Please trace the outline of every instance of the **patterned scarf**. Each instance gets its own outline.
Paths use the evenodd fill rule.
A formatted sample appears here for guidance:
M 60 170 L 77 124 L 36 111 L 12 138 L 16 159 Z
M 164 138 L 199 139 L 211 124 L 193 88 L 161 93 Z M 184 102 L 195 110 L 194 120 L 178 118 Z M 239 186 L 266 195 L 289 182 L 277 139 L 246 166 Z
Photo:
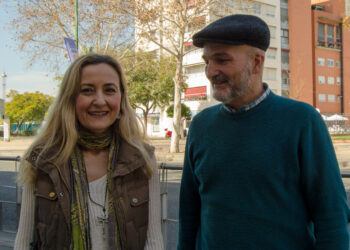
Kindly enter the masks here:
M 88 182 L 85 165 L 82 152 L 80 147 L 91 150 L 101 150 L 107 148 L 109 145 L 109 150 L 107 174 L 107 186 L 108 208 L 109 249 L 121 250 L 118 226 L 115 211 L 114 202 L 112 196 L 112 174 L 116 165 L 116 159 L 119 147 L 115 134 L 112 129 L 100 135 L 93 134 L 86 131 L 80 131 L 78 142 L 72 153 L 70 158 L 71 168 L 72 201 L 71 208 L 72 240 L 72 244 L 71 249 L 76 250 L 91 250 L 91 242 L 89 222 L 89 218 L 88 203 L 89 199 L 88 192 Z

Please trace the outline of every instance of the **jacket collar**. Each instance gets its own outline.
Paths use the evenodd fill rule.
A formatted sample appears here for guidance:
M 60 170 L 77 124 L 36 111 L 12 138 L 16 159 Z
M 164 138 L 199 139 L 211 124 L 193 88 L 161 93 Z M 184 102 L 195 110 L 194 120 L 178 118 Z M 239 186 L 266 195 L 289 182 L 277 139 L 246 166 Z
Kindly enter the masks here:
M 113 173 L 112 177 L 123 176 L 128 174 L 145 165 L 147 163 L 146 162 L 140 151 L 135 147 L 126 142 L 125 140 L 120 137 L 119 136 L 120 147 L 119 145 L 119 150 L 117 158 L 117 166 Z M 152 156 L 154 152 L 154 148 L 148 145 L 146 145 L 147 152 Z

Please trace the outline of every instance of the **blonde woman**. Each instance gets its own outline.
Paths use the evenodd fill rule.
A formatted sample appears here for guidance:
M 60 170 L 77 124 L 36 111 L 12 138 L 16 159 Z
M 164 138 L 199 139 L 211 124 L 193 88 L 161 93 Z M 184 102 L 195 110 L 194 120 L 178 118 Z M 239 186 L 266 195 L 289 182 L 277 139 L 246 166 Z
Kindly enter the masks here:
M 154 155 L 154 149 L 146 143 L 137 118 L 128 101 L 125 80 L 119 63 L 110 56 L 93 54 L 80 57 L 72 63 L 65 74 L 60 90 L 43 130 L 24 155 L 20 172 L 20 179 L 24 187 L 20 222 L 15 244 L 15 249 L 119 249 L 163 249 L 163 245 L 160 227 L 160 206 L 159 183 Z

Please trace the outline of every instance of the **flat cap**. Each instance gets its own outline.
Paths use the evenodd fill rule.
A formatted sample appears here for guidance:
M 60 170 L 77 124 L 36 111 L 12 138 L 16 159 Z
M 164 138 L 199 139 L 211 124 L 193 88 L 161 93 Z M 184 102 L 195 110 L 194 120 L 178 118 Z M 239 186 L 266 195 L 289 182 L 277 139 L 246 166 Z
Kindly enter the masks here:
M 246 15 L 236 14 L 234 15 L 227 16 L 217 20 L 207 26 L 193 36 L 193 44 L 198 47 L 202 48 L 206 42 L 217 43 L 229 44 L 234 45 L 248 45 L 259 48 L 266 51 L 269 46 L 270 40 L 270 32 L 267 24 L 263 20 L 256 16 L 250 15 Z

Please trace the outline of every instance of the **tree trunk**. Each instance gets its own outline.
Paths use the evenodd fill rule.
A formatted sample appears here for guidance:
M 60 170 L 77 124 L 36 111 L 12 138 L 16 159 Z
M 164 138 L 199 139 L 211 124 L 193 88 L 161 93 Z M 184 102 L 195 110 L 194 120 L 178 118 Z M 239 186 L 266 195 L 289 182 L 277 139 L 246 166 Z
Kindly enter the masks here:
M 171 153 L 175 153 L 179 152 L 180 127 L 181 117 L 181 92 L 183 84 L 183 76 L 182 72 L 183 56 L 179 56 L 176 69 L 176 73 L 174 79 L 175 89 L 174 98 L 173 127 L 173 131 L 171 139 L 170 151 Z
M 147 120 L 148 116 L 148 112 L 144 110 L 142 110 L 143 112 L 143 116 L 144 124 L 145 134 L 147 134 L 148 118 Z
M 184 125 L 183 127 L 184 122 L 181 118 L 180 125 L 180 135 L 181 137 L 179 138 L 184 138 L 185 137 L 184 134 Z

